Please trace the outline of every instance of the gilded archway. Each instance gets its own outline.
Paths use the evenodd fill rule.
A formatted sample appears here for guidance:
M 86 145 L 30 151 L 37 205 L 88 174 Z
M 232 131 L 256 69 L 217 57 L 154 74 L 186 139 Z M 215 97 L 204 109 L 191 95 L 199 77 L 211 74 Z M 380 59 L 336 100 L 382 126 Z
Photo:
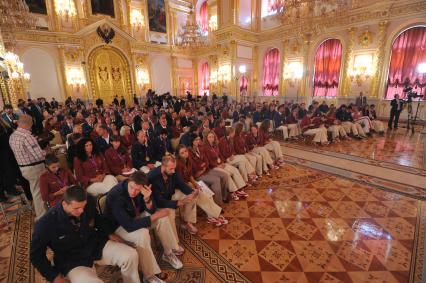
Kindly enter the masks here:
M 130 102 L 132 98 L 131 91 L 131 78 L 129 70 L 129 64 L 125 56 L 118 50 L 110 46 L 104 46 L 95 49 L 90 53 L 88 62 L 89 66 L 88 65 L 93 97 L 94 99 L 101 98 L 103 99 L 104 103 L 111 103 L 116 94 L 119 98 L 123 95 L 127 102 Z

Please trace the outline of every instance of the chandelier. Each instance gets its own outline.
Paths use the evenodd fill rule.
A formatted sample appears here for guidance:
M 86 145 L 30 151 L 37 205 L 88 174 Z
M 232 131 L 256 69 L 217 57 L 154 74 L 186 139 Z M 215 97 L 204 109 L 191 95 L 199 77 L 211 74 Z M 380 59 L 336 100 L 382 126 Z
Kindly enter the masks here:
M 29 9 L 24 0 L 0 0 L 0 29 L 4 32 L 18 31 L 22 30 L 35 29 L 36 23 L 36 18 L 29 11 Z
M 185 25 L 182 26 L 182 32 L 179 34 L 180 40 L 177 45 L 181 47 L 188 48 L 192 48 L 201 47 L 205 45 L 205 42 L 202 34 L 202 30 L 200 26 L 199 25 L 195 23 L 192 8 L 189 14 L 188 13 L 187 19 Z

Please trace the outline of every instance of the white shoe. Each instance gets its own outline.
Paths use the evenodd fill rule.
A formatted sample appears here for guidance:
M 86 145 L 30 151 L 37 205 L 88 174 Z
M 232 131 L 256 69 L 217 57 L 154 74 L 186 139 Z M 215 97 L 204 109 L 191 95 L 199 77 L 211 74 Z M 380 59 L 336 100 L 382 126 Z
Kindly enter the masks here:
M 177 258 L 175 254 L 172 253 L 168 255 L 164 254 L 163 253 L 162 260 L 166 262 L 167 262 L 175 269 L 181 269 L 183 266 L 182 262 Z
M 143 282 L 145 283 L 166 283 L 166 281 L 164 281 L 159 278 L 155 275 L 154 275 L 150 277 L 145 279 L 144 277 Z

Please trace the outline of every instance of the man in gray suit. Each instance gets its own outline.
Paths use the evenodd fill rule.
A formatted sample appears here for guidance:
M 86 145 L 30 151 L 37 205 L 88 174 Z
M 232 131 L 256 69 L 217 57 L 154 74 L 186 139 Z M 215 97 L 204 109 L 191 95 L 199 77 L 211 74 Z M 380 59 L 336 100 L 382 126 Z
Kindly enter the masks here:
M 363 94 L 362 90 L 359 95 L 356 99 L 355 104 L 358 108 L 358 109 L 362 109 L 366 104 L 367 106 L 367 97 L 363 95 Z

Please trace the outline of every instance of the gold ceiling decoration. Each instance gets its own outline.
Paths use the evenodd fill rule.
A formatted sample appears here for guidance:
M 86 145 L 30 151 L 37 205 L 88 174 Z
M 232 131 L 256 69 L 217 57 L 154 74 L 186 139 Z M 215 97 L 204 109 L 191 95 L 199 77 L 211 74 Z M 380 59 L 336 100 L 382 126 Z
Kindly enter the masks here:
M 0 0 L 0 30 L 4 32 L 23 31 L 31 29 L 35 29 L 36 24 L 36 20 L 35 16 L 30 13 L 29 9 L 24 0 Z
M 200 26 L 195 22 L 192 7 L 191 10 L 187 17 L 186 23 L 182 27 L 182 31 L 179 35 L 179 41 L 177 45 L 180 47 L 187 48 L 197 48 L 201 47 L 206 46 L 206 38 L 202 35 L 202 31 Z
M 347 12 L 350 7 L 349 0 L 277 0 L 283 6 L 279 8 L 276 15 L 284 25 L 290 25 L 294 27 L 293 32 L 300 34 L 318 34 L 324 29 L 324 25 L 327 21 L 331 21 L 335 16 L 339 16 Z

